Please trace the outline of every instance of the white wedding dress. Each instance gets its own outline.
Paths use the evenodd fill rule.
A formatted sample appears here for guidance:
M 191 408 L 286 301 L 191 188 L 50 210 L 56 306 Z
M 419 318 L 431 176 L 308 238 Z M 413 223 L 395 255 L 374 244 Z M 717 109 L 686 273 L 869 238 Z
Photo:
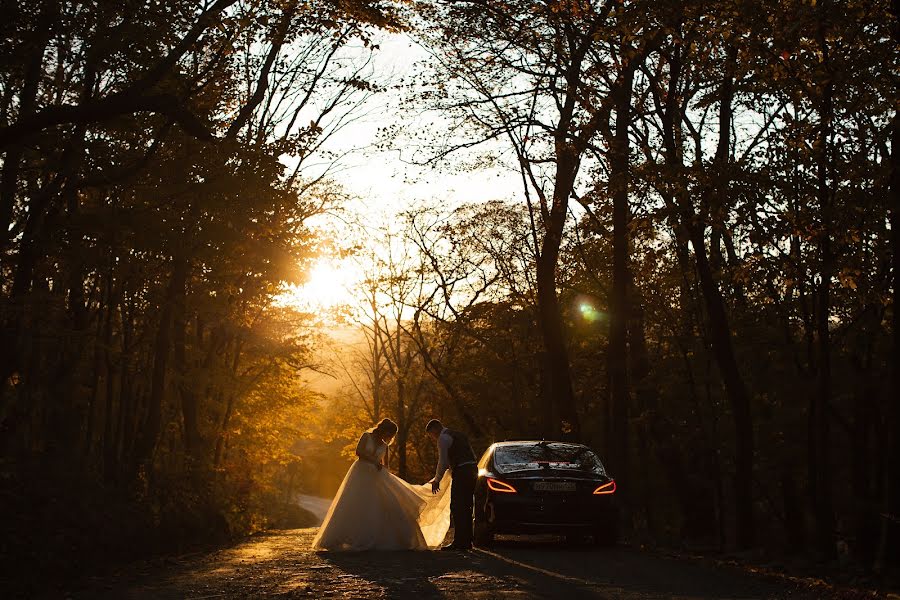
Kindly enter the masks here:
M 431 485 L 411 485 L 394 475 L 386 468 L 379 469 L 370 462 L 356 460 L 348 471 L 312 544 L 312 550 L 351 551 L 378 550 L 424 550 L 440 545 L 449 528 L 450 518 L 449 472 L 445 475 L 437 494 L 432 494 Z M 369 454 L 381 461 L 388 447 L 367 431 L 360 440 Z

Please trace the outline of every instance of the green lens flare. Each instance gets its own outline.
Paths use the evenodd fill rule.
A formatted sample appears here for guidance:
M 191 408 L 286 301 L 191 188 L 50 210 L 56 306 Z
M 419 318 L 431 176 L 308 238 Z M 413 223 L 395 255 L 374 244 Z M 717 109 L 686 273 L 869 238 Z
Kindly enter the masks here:
M 589 322 L 593 322 L 599 319 L 601 315 L 594 307 L 587 303 L 583 303 L 579 305 L 579 309 L 584 319 Z

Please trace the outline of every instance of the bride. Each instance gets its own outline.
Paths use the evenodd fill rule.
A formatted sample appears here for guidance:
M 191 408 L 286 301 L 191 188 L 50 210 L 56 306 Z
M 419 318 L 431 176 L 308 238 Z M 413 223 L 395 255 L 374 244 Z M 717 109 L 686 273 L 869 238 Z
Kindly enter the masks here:
M 414 486 L 393 475 L 384 465 L 385 454 L 398 429 L 396 424 L 389 419 L 383 419 L 376 427 L 363 433 L 356 448 L 357 459 L 349 469 L 312 544 L 312 550 L 358 551 L 367 550 L 423 550 L 440 545 L 449 527 L 450 516 L 449 505 L 450 495 L 444 492 L 451 486 L 441 481 L 440 493 L 432 494 L 431 485 Z

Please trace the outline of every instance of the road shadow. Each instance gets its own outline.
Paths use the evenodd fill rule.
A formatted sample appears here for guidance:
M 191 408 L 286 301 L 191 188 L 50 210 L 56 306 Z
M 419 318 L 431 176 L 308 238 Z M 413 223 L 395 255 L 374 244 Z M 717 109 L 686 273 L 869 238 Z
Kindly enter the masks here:
M 348 589 L 358 589 L 361 579 L 370 582 L 373 597 L 381 596 L 392 599 L 445 598 L 461 598 L 473 593 L 478 597 L 503 598 L 588 598 L 607 597 L 588 580 L 572 576 L 551 572 L 509 559 L 493 551 L 477 550 L 465 553 L 437 551 L 427 552 L 402 552 L 322 553 L 320 558 L 341 572 L 331 579 L 337 587 L 331 592 L 338 597 L 342 596 L 342 579 Z
M 531 572 L 557 582 L 566 582 L 585 592 L 586 597 L 621 598 L 679 598 L 703 600 L 730 598 L 817 598 L 817 594 L 799 582 L 773 577 L 765 577 L 732 567 L 717 567 L 657 555 L 626 546 L 599 547 L 590 545 L 573 545 L 551 538 L 510 538 L 497 540 L 490 548 L 479 549 L 480 553 L 512 567 Z
M 753 574 L 733 567 L 715 567 L 661 556 L 625 546 L 603 547 L 568 544 L 553 536 L 500 538 L 489 548 L 479 548 L 469 553 L 430 552 L 426 553 L 372 553 L 332 555 L 325 559 L 343 572 L 369 581 L 388 598 L 458 598 L 468 594 L 472 597 L 509 598 L 615 598 L 624 600 L 673 597 L 696 600 L 709 600 L 727 598 L 814 598 L 819 595 L 798 582 Z

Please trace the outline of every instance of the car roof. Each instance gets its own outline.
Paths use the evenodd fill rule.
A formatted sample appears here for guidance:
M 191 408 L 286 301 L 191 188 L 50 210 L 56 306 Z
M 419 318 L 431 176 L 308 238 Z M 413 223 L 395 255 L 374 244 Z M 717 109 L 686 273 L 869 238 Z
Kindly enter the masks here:
M 549 444 L 557 444 L 584 447 L 589 447 L 584 444 L 574 442 L 570 442 L 550 440 L 507 440 L 500 442 L 496 442 L 492 445 L 496 447 L 522 445 L 534 445 L 542 443 Z

